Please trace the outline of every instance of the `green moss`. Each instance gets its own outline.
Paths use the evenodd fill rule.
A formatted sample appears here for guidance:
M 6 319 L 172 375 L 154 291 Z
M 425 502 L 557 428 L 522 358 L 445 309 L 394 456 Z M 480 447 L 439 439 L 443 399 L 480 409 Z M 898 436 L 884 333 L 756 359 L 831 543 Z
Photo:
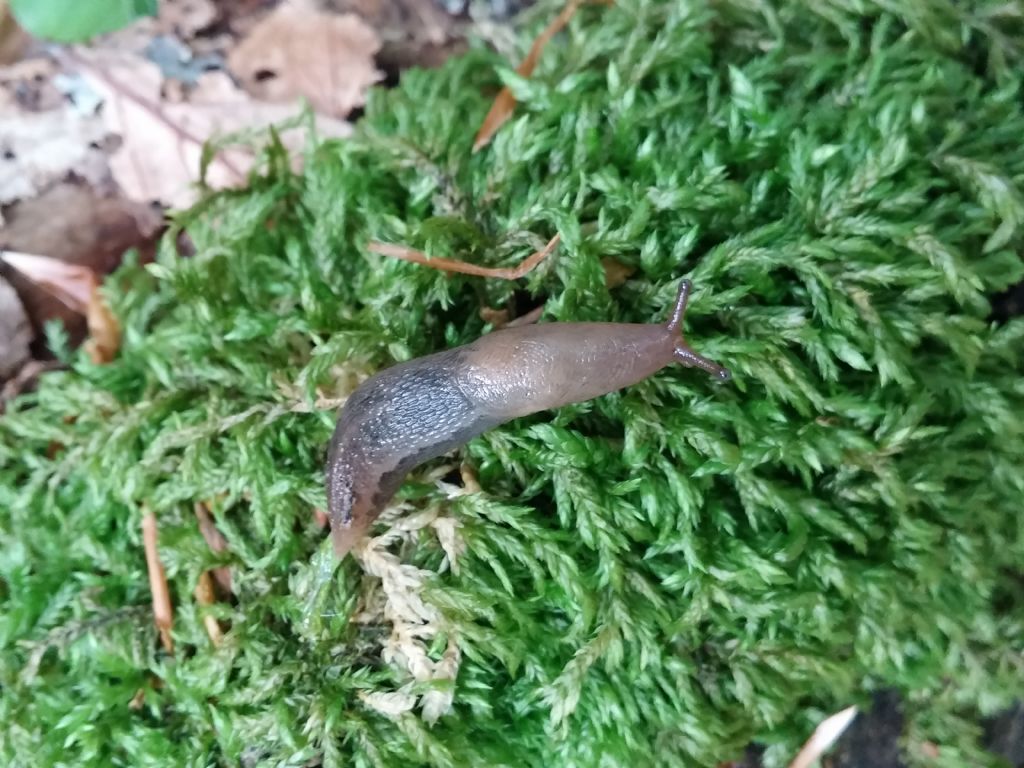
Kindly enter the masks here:
M 99 368 L 78 353 L 0 420 L 0 750 L 9 765 L 205 765 L 536 765 L 540 766 L 709 765 L 734 757 L 751 738 L 768 745 L 768 764 L 782 765 L 823 715 L 891 686 L 907 694 L 908 759 L 922 761 L 921 740 L 940 744 L 940 765 L 995 764 L 977 745 L 977 717 L 1007 704 L 1021 686 L 1024 451 L 1024 322 L 993 323 L 987 297 L 1022 278 L 1024 146 L 1020 20 L 995 3 L 666 3 L 626 0 L 610 8 L 585 7 L 528 83 L 507 75 L 507 64 L 481 46 L 433 72 L 407 72 L 399 89 L 376 92 L 353 140 L 312 144 L 301 176 L 271 139 L 246 190 L 212 195 L 176 220 L 197 246 L 194 258 L 178 258 L 171 233 L 150 268 L 127 264 L 106 286 L 126 331 L 119 359 Z M 433 481 L 444 460 L 413 473 L 400 494 L 409 515 L 436 509 L 460 522 L 465 549 L 453 571 L 431 526 L 404 537 L 381 562 L 414 579 L 435 571 L 418 593 L 435 625 L 423 649 L 436 662 L 448 647 L 461 651 L 451 713 L 428 725 L 419 706 L 391 719 L 364 694 L 419 693 L 400 657 L 382 656 L 394 616 L 380 618 L 378 580 L 350 558 L 306 614 L 324 535 L 311 511 L 324 503 L 321 464 L 335 414 L 322 400 L 348 391 L 355 376 L 483 334 L 480 307 L 547 302 L 545 320 L 660 320 L 682 275 L 696 281 L 686 332 L 698 350 L 730 367 L 736 378 L 724 387 L 680 366 L 618 394 L 501 426 L 458 454 L 477 473 L 482 492 L 456 496 Z M 558 231 L 564 240 L 554 257 L 518 284 L 449 275 L 366 253 L 371 237 L 494 265 L 510 265 Z M 142 505 L 156 511 L 175 610 L 173 659 L 155 641 L 139 527 Z M 237 600 L 214 607 L 229 633 L 214 650 L 191 594 L 203 569 L 230 564 Z M 503 75 L 522 103 L 485 152 L 468 151 Z M 230 549 L 216 556 L 202 540 L 192 509 L 206 500 Z M 610 256 L 637 269 L 625 285 L 606 290 L 600 259 Z M 522 51 L 553 9 L 545 6 L 522 28 Z

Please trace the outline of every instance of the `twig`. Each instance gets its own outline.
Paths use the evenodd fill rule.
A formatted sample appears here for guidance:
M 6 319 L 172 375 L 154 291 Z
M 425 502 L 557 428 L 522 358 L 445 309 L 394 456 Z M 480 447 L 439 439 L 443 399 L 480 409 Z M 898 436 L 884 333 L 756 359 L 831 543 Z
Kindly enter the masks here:
M 551 38 L 565 27 L 585 0 L 570 0 L 562 11 L 541 33 L 534 42 L 527 56 L 515 71 L 523 78 L 531 76 L 544 48 Z M 517 101 L 507 85 L 498 94 L 482 124 L 474 141 L 472 152 L 475 153 L 488 144 L 498 130 L 510 117 Z
M 213 605 L 216 601 L 214 593 L 213 582 L 210 575 L 210 571 L 203 571 L 200 575 L 194 593 L 197 603 L 202 606 Z M 203 617 L 204 626 L 214 646 L 219 646 L 223 638 L 223 633 L 217 619 L 207 612 Z
M 401 245 L 372 241 L 367 248 L 372 252 L 441 270 L 477 276 L 511 280 L 519 279 L 531 271 L 553 251 L 560 241 L 560 235 L 556 234 L 543 249 L 534 253 L 527 257 L 515 267 L 507 268 L 486 268 L 463 261 L 437 257 L 431 257 L 424 253 Z
M 198 522 L 200 531 L 211 550 L 216 553 L 224 552 L 228 549 L 226 540 L 217 528 L 205 503 L 201 502 L 195 502 L 194 509 Z M 224 566 L 212 569 L 213 577 L 226 594 L 232 594 L 232 581 L 230 568 Z
M 825 752 L 834 744 L 854 719 L 857 713 L 857 706 L 851 706 L 827 718 L 819 724 L 810 738 L 787 768 L 808 768 Z
M 166 575 L 158 552 L 158 534 L 156 516 L 147 509 L 142 516 L 142 531 L 153 606 L 153 617 L 160 634 L 162 644 L 167 652 L 173 655 L 173 640 L 171 636 L 173 613 Z
M 544 311 L 545 305 L 542 304 L 529 312 L 508 322 L 506 327 L 511 328 L 532 324 L 536 322 L 540 318 Z

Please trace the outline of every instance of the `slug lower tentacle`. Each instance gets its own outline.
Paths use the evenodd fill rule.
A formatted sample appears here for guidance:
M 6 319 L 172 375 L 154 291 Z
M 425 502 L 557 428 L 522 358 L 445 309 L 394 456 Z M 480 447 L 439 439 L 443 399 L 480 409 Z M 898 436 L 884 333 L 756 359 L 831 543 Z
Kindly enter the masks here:
M 388 368 L 365 381 L 343 405 L 329 449 L 325 473 L 334 551 L 342 559 L 365 534 L 413 468 L 454 449 L 495 426 L 518 417 L 590 399 L 631 386 L 675 362 L 704 370 L 722 381 L 730 377 L 728 370 L 690 349 L 680 332 L 692 284 L 683 280 L 670 319 L 664 324 L 556 323 L 500 329 L 466 345 L 416 359 Z

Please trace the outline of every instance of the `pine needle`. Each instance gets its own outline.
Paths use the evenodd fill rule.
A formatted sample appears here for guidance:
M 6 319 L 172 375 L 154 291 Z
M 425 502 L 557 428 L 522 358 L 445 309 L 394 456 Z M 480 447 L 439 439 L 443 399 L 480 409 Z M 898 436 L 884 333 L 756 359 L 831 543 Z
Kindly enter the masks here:
M 538 265 L 553 251 L 560 241 L 560 235 L 556 234 L 544 248 L 527 257 L 514 267 L 508 268 L 489 268 L 476 265 L 463 261 L 439 257 L 432 257 L 422 252 L 405 246 L 372 241 L 367 247 L 371 252 L 399 259 L 445 271 L 477 276 L 508 280 L 513 280 L 521 278 L 530 272 Z

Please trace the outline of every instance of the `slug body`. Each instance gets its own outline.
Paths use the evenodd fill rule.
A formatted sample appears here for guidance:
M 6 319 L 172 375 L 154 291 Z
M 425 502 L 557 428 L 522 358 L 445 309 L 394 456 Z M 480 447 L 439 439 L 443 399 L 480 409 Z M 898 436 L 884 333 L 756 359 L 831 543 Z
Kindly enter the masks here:
M 702 369 L 722 380 L 730 378 L 727 370 L 691 350 L 681 336 L 680 329 L 690 289 L 690 281 L 682 281 L 672 314 L 665 324 L 553 323 L 498 330 L 466 345 L 416 359 L 385 369 L 363 383 L 344 404 L 330 444 L 326 470 L 328 500 L 334 552 L 343 558 L 368 529 L 415 466 L 445 454 L 495 426 L 518 417 L 590 399 L 631 386 L 675 362 Z

